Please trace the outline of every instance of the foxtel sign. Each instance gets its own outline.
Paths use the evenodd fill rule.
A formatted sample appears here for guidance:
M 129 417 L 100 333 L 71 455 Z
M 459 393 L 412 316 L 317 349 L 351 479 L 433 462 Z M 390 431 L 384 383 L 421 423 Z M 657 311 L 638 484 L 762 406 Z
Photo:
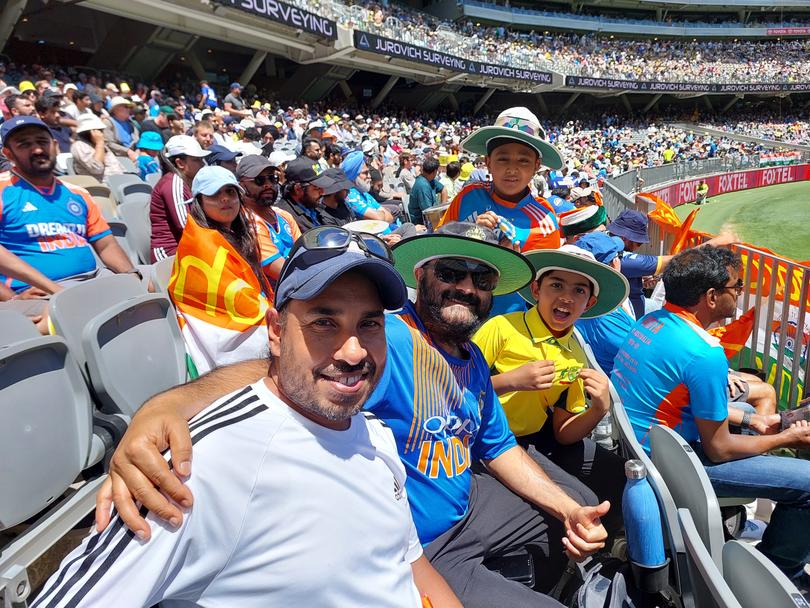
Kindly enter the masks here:
M 810 165 L 806 164 L 787 166 L 763 168 L 716 175 L 679 182 L 668 186 L 650 191 L 673 207 L 695 201 L 697 197 L 697 189 L 701 181 L 705 181 L 709 187 L 708 197 L 727 193 L 786 183 L 810 180 Z

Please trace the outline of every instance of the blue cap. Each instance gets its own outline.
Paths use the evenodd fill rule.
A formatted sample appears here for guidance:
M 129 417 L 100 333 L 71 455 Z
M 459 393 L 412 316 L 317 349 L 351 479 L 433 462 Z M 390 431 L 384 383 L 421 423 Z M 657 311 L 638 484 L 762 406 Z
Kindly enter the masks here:
M 607 226 L 607 230 L 614 235 L 625 238 L 632 242 L 641 244 L 649 242 L 648 229 L 648 220 L 647 216 L 640 212 L 635 210 L 624 210 L 616 219 Z
M 141 134 L 137 144 L 137 148 L 142 149 L 159 151 L 164 147 L 164 143 L 160 133 L 153 131 L 146 131 Z
M 199 194 L 210 196 L 214 195 L 223 187 L 229 185 L 235 186 L 240 192 L 244 193 L 244 189 L 239 185 L 235 175 L 226 168 L 218 166 L 205 166 L 198 171 L 192 182 L 192 196 L 195 197 Z
M 5 142 L 11 133 L 18 129 L 30 126 L 37 126 L 46 130 L 50 135 L 50 130 L 46 124 L 38 118 L 33 116 L 16 116 L 7 121 L 4 122 L 0 128 L 0 141 Z
M 240 153 L 231 150 L 222 145 L 214 144 L 209 147 L 208 150 L 210 154 L 205 158 L 205 162 L 209 165 L 215 165 L 222 162 L 226 162 L 234 160 Z
M 366 253 L 353 241 L 348 249 L 334 256 L 325 256 L 324 251 L 309 251 L 301 246 L 287 261 L 281 273 L 281 278 L 275 290 L 275 308 L 280 310 L 290 300 L 309 300 L 318 296 L 339 277 L 351 270 L 362 270 L 363 274 L 375 283 L 383 306 L 388 310 L 397 310 L 403 306 L 407 298 L 407 289 L 402 278 L 391 263 Z
M 621 238 L 609 235 L 603 231 L 598 232 L 590 232 L 583 235 L 578 238 L 575 244 L 578 247 L 592 253 L 596 260 L 604 264 L 610 264 L 615 259 L 619 252 L 624 251 L 624 243 Z
M 242 88 L 240 83 L 238 82 L 232 82 L 229 87 L 230 90 L 232 90 L 235 88 Z

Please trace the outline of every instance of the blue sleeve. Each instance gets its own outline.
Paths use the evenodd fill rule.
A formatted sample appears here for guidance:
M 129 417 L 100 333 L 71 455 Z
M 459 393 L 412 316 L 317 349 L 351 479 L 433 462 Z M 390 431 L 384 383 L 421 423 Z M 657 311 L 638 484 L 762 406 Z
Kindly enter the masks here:
M 629 253 L 624 255 L 621 261 L 621 272 L 628 278 L 637 278 L 656 274 L 659 262 L 659 257 L 641 254 Z
M 714 421 L 721 421 L 727 418 L 728 414 L 727 384 L 728 378 L 728 363 L 722 348 L 718 346 L 707 350 L 703 356 L 696 357 L 685 370 L 685 383 L 689 393 L 689 405 L 694 417 Z
M 507 450 L 517 445 L 516 439 L 509 427 L 506 415 L 491 383 L 491 379 L 487 377 L 486 386 L 484 390 L 481 414 L 481 424 L 474 443 L 471 447 L 472 456 L 476 460 L 493 460 Z M 477 359 L 476 367 L 480 369 L 489 369 L 479 349 L 474 347 L 476 351 L 475 355 Z
M 444 184 L 439 180 L 435 178 L 433 179 L 431 183 L 434 191 L 437 193 L 441 193 L 444 188 Z
M 356 189 L 351 189 L 346 198 L 346 204 L 358 217 L 362 218 L 363 216 L 369 208 L 367 202 Z

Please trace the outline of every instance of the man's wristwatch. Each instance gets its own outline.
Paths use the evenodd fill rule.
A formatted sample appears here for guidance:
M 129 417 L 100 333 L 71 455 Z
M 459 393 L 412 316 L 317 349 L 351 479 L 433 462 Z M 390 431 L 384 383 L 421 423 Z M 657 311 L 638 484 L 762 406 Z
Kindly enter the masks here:
M 742 430 L 749 430 L 752 416 L 752 412 L 746 411 L 743 415 L 740 426 Z

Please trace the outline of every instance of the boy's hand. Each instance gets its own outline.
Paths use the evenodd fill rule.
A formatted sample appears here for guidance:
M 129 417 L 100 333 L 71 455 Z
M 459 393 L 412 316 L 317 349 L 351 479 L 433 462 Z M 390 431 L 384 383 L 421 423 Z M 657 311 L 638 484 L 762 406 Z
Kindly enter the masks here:
M 510 379 L 515 391 L 525 391 L 546 390 L 552 387 L 556 372 L 554 361 L 548 360 L 540 360 L 527 363 L 513 371 L 514 376 Z
M 610 406 L 609 381 L 606 375 L 590 368 L 584 368 L 580 371 L 579 376 L 583 382 L 583 389 L 590 395 L 591 401 L 591 408 L 596 409 L 605 413 L 609 410 Z
M 476 224 L 482 226 L 491 230 L 496 230 L 498 226 L 498 216 L 492 211 L 487 211 L 477 216 L 476 220 Z

